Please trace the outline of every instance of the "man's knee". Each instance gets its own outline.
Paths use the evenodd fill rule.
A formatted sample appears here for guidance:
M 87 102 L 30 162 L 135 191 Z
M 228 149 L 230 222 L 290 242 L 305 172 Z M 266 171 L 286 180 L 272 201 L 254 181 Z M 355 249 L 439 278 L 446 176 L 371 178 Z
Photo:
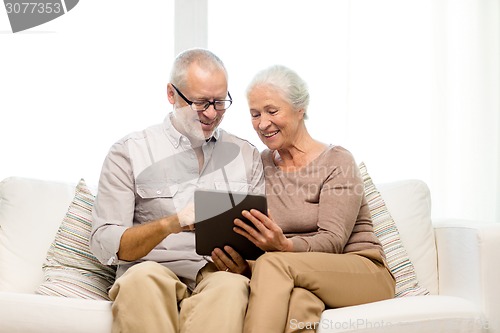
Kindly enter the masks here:
M 245 276 L 238 274 L 221 271 L 212 273 L 209 279 L 208 284 L 210 289 L 218 288 L 222 291 L 231 293 L 234 292 L 239 292 L 248 293 L 249 283 L 249 279 Z
M 186 285 L 180 281 L 176 275 L 171 270 L 156 262 L 150 261 L 145 261 L 131 267 L 119 278 L 115 282 L 109 293 L 111 300 L 116 299 L 118 293 L 124 291 L 128 294 L 141 294 L 145 296 L 150 295 L 170 295 L 174 298 L 181 299 L 187 296 L 188 291 Z
M 121 277 L 116 280 L 115 285 L 118 284 L 120 288 L 148 289 L 152 289 L 156 286 L 158 288 L 164 288 L 170 286 L 176 288 L 178 288 L 177 284 L 182 284 L 175 274 L 171 270 L 156 262 L 152 261 L 145 261 L 129 268 Z
M 175 276 L 169 269 L 156 262 L 152 261 L 146 261 L 135 265 L 127 269 L 120 279 L 125 278 L 121 280 L 134 281 L 139 280 L 143 281 L 157 274 L 166 274 L 170 275 Z
M 139 263 L 132 266 L 128 269 L 127 268 L 126 274 L 134 274 L 138 273 L 154 271 L 163 269 L 165 267 L 160 264 L 154 261 L 145 261 L 140 263 Z

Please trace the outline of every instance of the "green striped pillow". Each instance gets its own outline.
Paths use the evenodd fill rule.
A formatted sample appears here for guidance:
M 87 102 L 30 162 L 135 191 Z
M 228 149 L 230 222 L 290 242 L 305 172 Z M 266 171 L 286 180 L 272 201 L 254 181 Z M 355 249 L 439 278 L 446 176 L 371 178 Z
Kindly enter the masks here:
M 102 265 L 89 249 L 89 241 L 92 225 L 91 213 L 95 197 L 87 187 L 85 182 L 82 178 L 76 188 L 75 195 L 52 243 L 48 251 L 46 259 L 43 265 L 44 281 L 35 292 L 39 294 L 90 299 L 100 299 L 109 300 L 107 290 L 114 283 L 115 271 L 113 267 Z
M 425 288 L 419 285 L 414 267 L 401 241 L 398 229 L 386 206 L 384 201 L 368 173 L 364 163 L 360 163 L 359 167 L 364 184 L 365 189 L 365 193 L 372 217 L 374 231 L 381 243 L 386 256 L 387 263 L 396 281 L 395 297 L 423 295 L 428 295 L 429 291 Z

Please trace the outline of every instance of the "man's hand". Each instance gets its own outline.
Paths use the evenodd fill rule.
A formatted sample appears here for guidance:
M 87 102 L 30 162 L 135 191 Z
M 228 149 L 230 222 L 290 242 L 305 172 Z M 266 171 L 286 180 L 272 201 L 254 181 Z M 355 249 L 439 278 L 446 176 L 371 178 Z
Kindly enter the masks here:
M 177 214 L 165 217 L 143 224 L 134 226 L 125 230 L 120 241 L 118 256 L 120 260 L 133 261 L 143 257 L 146 255 L 170 234 L 194 230 L 194 204 L 190 203 Z
M 211 257 L 215 264 L 217 268 L 221 271 L 226 271 L 239 274 L 250 277 L 251 273 L 250 267 L 247 261 L 232 248 L 229 246 L 224 246 L 224 251 L 218 248 L 214 249 Z
M 182 209 L 177 215 L 179 223 L 181 230 L 179 231 L 190 231 L 194 230 L 195 217 L 194 212 L 194 203 L 191 202 Z

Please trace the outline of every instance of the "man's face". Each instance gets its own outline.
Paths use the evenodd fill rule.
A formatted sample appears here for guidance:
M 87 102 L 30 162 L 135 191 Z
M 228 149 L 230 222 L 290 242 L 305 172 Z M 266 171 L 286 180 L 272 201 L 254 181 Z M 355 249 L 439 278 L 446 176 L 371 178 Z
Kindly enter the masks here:
M 170 84 L 168 90 L 169 101 L 174 105 L 174 116 L 173 123 L 177 130 L 191 139 L 200 140 L 205 140 L 211 137 L 223 118 L 224 111 L 216 111 L 211 104 L 207 110 L 198 112 L 193 110 L 179 95 Z M 189 68 L 185 87 L 177 87 L 187 99 L 194 102 L 199 101 L 205 101 L 222 100 L 227 99 L 227 80 L 225 72 L 218 68 L 203 68 L 193 63 Z

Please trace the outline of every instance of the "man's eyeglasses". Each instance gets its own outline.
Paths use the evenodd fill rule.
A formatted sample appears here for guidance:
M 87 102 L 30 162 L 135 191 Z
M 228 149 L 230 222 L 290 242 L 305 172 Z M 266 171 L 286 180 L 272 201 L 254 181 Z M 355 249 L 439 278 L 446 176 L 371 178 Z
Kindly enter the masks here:
M 191 101 L 188 99 L 172 84 L 172 86 L 183 100 L 195 111 L 202 112 L 208 109 L 212 104 L 216 111 L 224 111 L 230 107 L 232 103 L 232 97 L 228 91 L 229 100 L 224 100 L 202 101 Z

